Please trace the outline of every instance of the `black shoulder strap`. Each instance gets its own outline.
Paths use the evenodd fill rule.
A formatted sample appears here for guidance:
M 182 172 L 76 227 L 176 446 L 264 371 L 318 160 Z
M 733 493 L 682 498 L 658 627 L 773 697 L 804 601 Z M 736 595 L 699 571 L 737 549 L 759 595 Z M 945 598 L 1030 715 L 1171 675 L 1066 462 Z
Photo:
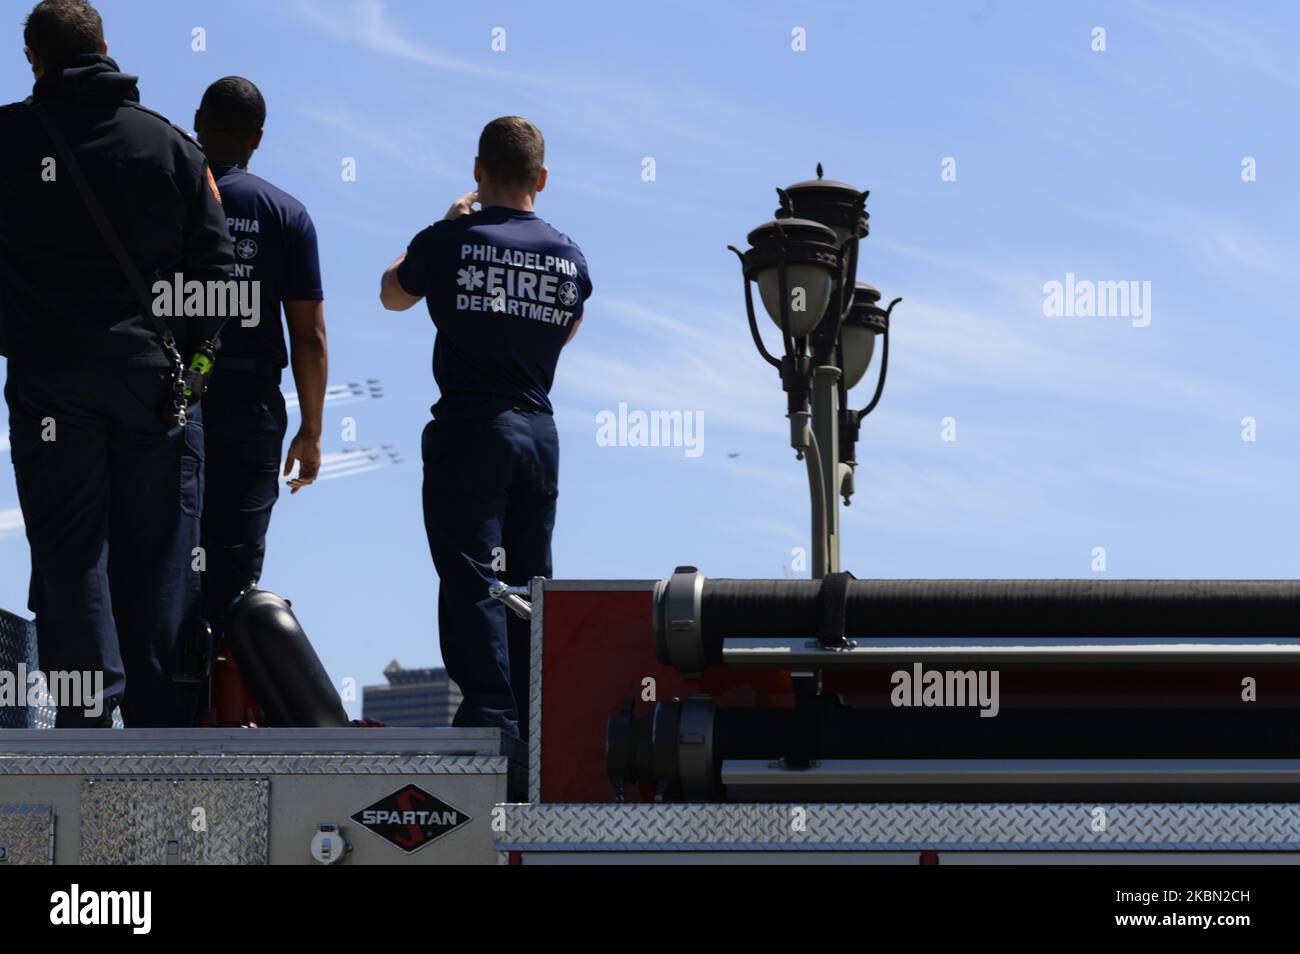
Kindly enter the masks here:
M 172 331 L 155 312 L 153 298 L 143 278 L 86 179 L 80 166 L 62 134 L 53 121 L 37 103 L 33 102 L 30 107 L 50 136 L 60 160 L 69 173 L 90 215 L 135 293 L 143 316 L 148 318 L 162 342 L 164 350 L 178 369 L 183 365 Z

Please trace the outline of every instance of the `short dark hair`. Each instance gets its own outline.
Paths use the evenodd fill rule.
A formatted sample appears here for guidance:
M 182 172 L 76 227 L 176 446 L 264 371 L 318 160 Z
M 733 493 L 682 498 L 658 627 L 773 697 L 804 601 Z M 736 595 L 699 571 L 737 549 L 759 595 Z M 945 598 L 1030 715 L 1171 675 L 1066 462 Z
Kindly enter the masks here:
M 485 126 L 479 139 L 478 156 L 486 173 L 496 182 L 530 188 L 535 185 L 544 164 L 545 149 L 543 136 L 536 126 L 526 119 L 516 116 L 496 118 Z
M 62 69 L 72 64 L 79 55 L 102 53 L 104 46 L 103 24 L 100 14 L 87 0 L 42 0 L 30 13 L 24 24 L 24 43 L 42 67 L 50 71 Z
M 230 76 L 217 80 L 208 87 L 202 98 L 199 109 L 202 137 L 209 140 L 242 141 L 256 135 L 264 126 L 267 113 L 265 101 L 259 89 L 250 81 L 242 77 Z

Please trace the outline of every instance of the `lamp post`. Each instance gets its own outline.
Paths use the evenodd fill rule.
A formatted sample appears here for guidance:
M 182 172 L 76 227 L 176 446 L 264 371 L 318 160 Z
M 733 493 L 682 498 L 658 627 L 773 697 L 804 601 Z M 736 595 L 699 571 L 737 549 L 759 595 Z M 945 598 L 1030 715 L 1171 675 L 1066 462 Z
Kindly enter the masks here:
M 880 292 L 856 280 L 859 240 L 868 234 L 867 193 L 825 178 L 819 163 L 816 178 L 777 191 L 781 203 L 774 220 L 749 232 L 747 252 L 728 246 L 741 259 L 747 314 L 753 340 L 762 358 L 779 370 L 786 397 L 792 445 L 799 459 L 807 460 L 812 508 L 812 575 L 814 579 L 839 570 L 839 496 L 848 503 L 854 491 L 855 448 L 861 420 L 879 403 L 887 358 L 889 316 L 898 299 L 886 309 L 879 308 Z M 881 371 L 875 395 L 865 410 L 855 411 L 848 407 L 848 391 L 862 379 L 871 362 L 876 335 L 884 335 Z M 781 332 L 782 352 L 779 360 L 765 346 L 756 320 L 751 282 L 757 284 L 763 308 Z

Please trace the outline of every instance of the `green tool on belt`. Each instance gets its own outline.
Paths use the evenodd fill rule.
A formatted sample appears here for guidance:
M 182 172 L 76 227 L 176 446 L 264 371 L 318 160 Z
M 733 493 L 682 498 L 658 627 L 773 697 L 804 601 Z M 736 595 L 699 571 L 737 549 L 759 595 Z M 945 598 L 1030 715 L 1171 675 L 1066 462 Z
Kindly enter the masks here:
M 202 344 L 192 357 L 183 375 L 183 393 L 188 402 L 192 404 L 201 399 L 211 379 L 216 361 L 217 335 Z

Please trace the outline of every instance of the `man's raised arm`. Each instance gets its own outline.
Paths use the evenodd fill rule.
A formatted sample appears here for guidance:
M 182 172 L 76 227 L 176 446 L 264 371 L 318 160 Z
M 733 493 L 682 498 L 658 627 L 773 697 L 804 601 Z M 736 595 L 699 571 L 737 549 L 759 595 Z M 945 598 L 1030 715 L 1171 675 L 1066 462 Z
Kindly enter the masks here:
M 398 270 L 407 255 L 403 254 L 388 267 L 383 274 L 381 281 L 380 299 L 385 309 L 392 311 L 403 311 L 407 310 L 421 301 L 423 296 L 413 296 L 403 288 L 398 278 Z
M 431 252 L 430 246 L 436 244 L 432 228 L 428 228 L 417 235 L 406 252 L 390 265 L 382 275 L 380 298 L 385 309 L 392 311 L 406 311 L 424 298 L 423 288 L 416 288 L 421 293 L 413 295 L 408 289 L 424 282 L 424 266 Z M 451 205 L 443 221 L 449 221 L 473 212 L 473 205 L 480 200 L 477 191 L 470 191 L 460 197 Z M 409 256 L 414 254 L 414 260 L 406 267 L 407 284 L 403 285 L 398 273 Z

